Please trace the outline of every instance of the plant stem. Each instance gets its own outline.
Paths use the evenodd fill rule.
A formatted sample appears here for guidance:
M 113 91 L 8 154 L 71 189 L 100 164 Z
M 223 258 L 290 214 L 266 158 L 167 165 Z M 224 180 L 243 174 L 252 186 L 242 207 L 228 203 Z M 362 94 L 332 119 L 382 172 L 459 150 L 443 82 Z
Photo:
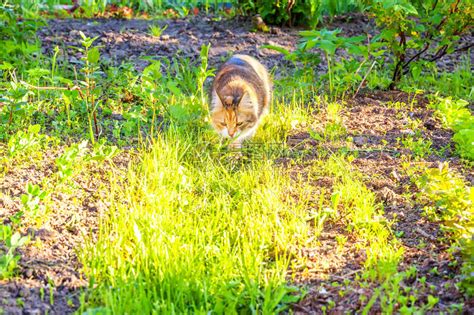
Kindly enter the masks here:
M 326 56 L 328 68 L 329 82 L 329 86 L 330 94 L 332 97 L 333 87 L 332 76 L 331 63 L 329 54 L 326 51 Z

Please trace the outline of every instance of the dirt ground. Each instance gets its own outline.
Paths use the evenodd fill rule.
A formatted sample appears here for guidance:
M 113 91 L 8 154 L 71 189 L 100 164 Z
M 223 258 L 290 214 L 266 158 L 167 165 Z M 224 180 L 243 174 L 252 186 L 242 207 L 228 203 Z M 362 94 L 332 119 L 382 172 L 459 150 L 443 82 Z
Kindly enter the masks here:
M 461 172 L 472 185 L 474 181 L 474 170 L 465 168 L 452 154 L 449 131 L 443 130 L 426 107 L 426 99 L 420 96 L 412 113 L 408 108 L 399 109 L 389 106 L 390 102 L 403 101 L 409 103 L 412 97 L 399 91 L 361 94 L 343 110 L 343 122 L 349 136 L 354 138 L 352 149 L 360 152 L 353 164 L 366 175 L 365 182 L 378 195 L 378 200 L 384 204 L 386 215 L 391 219 L 396 215 L 398 219 L 392 229 L 404 232 L 400 239 L 406 252 L 402 267 L 415 264 L 419 267 L 419 276 L 427 276 L 427 283 L 434 285 L 441 299 L 434 312 L 445 310 L 449 305 L 464 300 L 453 284 L 458 267 L 451 267 L 446 252 L 446 245 L 438 242 L 439 226 L 426 220 L 421 214 L 421 206 L 406 197 L 405 192 L 416 190 L 407 177 L 399 173 L 401 163 L 397 139 L 412 131 L 408 123 L 408 117 L 421 119 L 423 137 L 431 140 L 435 149 L 447 147 L 447 157 L 430 156 L 428 160 L 434 166 L 446 160 Z M 148 62 L 141 57 L 147 56 L 168 58 L 180 56 L 198 59 L 201 45 L 211 43 L 210 58 L 211 67 L 220 64 L 231 51 L 255 55 L 270 67 L 282 67 L 288 63 L 275 51 L 259 48 L 265 44 L 277 45 L 294 50 L 298 41 L 298 29 L 275 28 L 272 34 L 250 32 L 250 23 L 242 18 L 229 21 L 214 21 L 208 17 L 151 22 L 143 20 L 52 20 L 38 34 L 44 54 L 51 54 L 56 44 L 70 52 L 64 57 L 74 64 L 80 56 L 67 46 L 79 46 L 81 30 L 89 37 L 97 36 L 103 57 L 114 63 L 131 62 L 139 69 L 143 69 Z M 39 229 L 25 229 L 24 233 L 32 236 L 32 242 L 21 251 L 21 274 L 12 280 L 0 282 L 0 303 L 5 314 L 67 314 L 77 309 L 82 292 L 87 286 L 87 281 L 82 277 L 76 251 L 84 236 L 96 232 L 100 211 L 107 208 L 103 193 L 108 181 L 109 166 L 90 170 L 74 179 L 74 187 L 70 194 L 53 193 L 52 219 Z M 293 308 L 297 313 L 316 314 L 331 300 L 337 304 L 334 313 L 360 310 L 359 297 L 363 295 L 371 298 L 374 288 L 363 288 L 354 282 L 357 271 L 361 270 L 366 254 L 358 249 L 356 239 L 346 231 L 343 224 L 334 223 L 324 227 L 318 248 L 304 248 L 301 253 L 307 257 L 307 264 L 292 276 L 296 282 L 309 288 L 307 296 Z M 56 170 L 54 159 L 62 152 L 47 152 L 40 162 L 22 169 L 11 168 L 0 182 L 0 208 L 4 210 L 0 219 L 8 224 L 8 217 L 21 209 L 20 197 L 25 191 L 25 182 L 39 183 Z M 365 34 L 372 28 L 364 17 L 356 16 L 332 21 L 330 28 L 340 27 L 347 36 Z M 288 137 L 288 143 L 296 150 L 305 149 L 316 152 L 319 143 L 304 132 Z M 169 26 L 160 38 L 149 35 L 148 26 L 155 23 Z M 346 280 L 351 283 L 348 292 L 342 296 L 332 282 Z M 125 169 L 132 156 L 128 154 L 116 157 L 115 164 Z M 440 61 L 444 68 L 452 69 L 460 56 L 453 56 Z M 337 250 L 336 235 L 345 235 L 348 239 L 343 248 Z M 314 184 L 330 189 L 332 185 L 330 177 Z M 426 298 L 430 292 L 420 287 L 420 296 Z M 315 123 L 324 123 L 324 117 L 315 115 Z M 295 171 L 305 172 L 305 165 L 295 166 Z M 429 245 L 422 249 L 417 246 L 421 240 Z M 401 286 L 416 286 L 420 283 L 402 283 Z M 435 267 L 439 270 L 437 274 L 429 273 Z M 474 312 L 474 301 L 468 303 Z M 51 294 L 55 303 L 50 304 Z
M 154 21 L 146 20 L 120 20 L 108 19 L 86 20 L 67 20 L 61 19 L 49 20 L 48 25 L 38 33 L 45 54 L 52 55 L 56 45 L 69 52 L 68 59 L 72 63 L 77 62 L 80 56 L 76 51 L 67 48 L 71 46 L 80 46 L 80 30 L 90 37 L 98 36 L 97 44 L 102 46 L 101 53 L 103 58 L 117 64 L 124 62 L 132 62 L 139 71 L 149 63 L 142 58 L 146 56 L 156 59 L 165 58 L 170 59 L 177 56 L 190 58 L 192 60 L 198 59 L 201 45 L 211 44 L 209 57 L 211 66 L 219 65 L 232 53 L 244 53 L 258 57 L 268 68 L 279 67 L 287 63 L 281 54 L 273 50 L 261 48 L 262 45 L 275 45 L 283 47 L 291 51 L 295 49 L 299 39 L 298 32 L 304 29 L 272 27 L 270 33 L 256 32 L 251 32 L 252 24 L 248 18 L 239 17 L 231 20 L 216 20 L 209 16 L 200 16 L 192 18 Z M 357 14 L 337 18 L 322 25 L 332 30 L 338 28 L 344 36 L 376 35 L 375 26 L 364 15 Z M 458 52 L 442 58 L 438 61 L 439 68 L 449 70 L 455 67 L 464 52 Z M 160 37 L 151 36 L 149 25 L 167 26 Z M 473 33 L 462 37 L 463 45 L 474 41 Z M 318 66 L 320 71 L 325 69 L 325 61 Z M 470 59 L 474 65 L 474 54 L 470 54 Z
M 433 148 L 447 147 L 447 156 L 442 158 L 434 154 L 425 159 L 430 167 L 436 167 L 442 162 L 447 162 L 461 174 L 472 187 L 474 183 L 474 170 L 460 163 L 459 159 L 453 156 L 453 148 L 450 144 L 451 132 L 442 128 L 439 122 L 433 119 L 431 110 L 426 108 L 427 100 L 421 96 L 417 98 L 413 111 L 393 108 L 390 104 L 401 102 L 409 104 L 414 97 L 399 91 L 386 91 L 362 95 L 351 102 L 347 109 L 343 110 L 343 122 L 349 136 L 353 137 L 353 145 L 348 149 L 359 154 L 351 164 L 364 175 L 364 183 L 377 195 L 377 201 L 383 204 L 386 217 L 391 220 L 395 219 L 392 230 L 400 234 L 400 239 L 405 255 L 398 269 L 405 270 L 410 266 L 418 266 L 417 278 L 426 277 L 426 283 L 435 286 L 429 290 L 413 278 L 399 284 L 401 288 L 410 288 L 418 290 L 418 302 L 426 303 L 429 294 L 440 297 L 440 301 L 432 311 L 433 314 L 446 312 L 449 305 L 465 300 L 455 286 L 455 277 L 459 272 L 459 265 L 453 268 L 452 259 L 447 252 L 449 245 L 440 241 L 442 233 L 438 224 L 429 221 L 423 214 L 422 205 L 418 203 L 413 194 L 419 191 L 402 170 L 401 153 L 410 154 L 397 145 L 397 139 L 413 132 L 408 123 L 408 118 L 420 118 L 423 138 L 433 142 Z M 352 313 L 360 311 L 363 307 L 360 301 L 361 296 L 371 297 L 374 293 L 374 287 L 362 287 L 356 281 L 356 273 L 364 268 L 365 253 L 357 248 L 357 240 L 344 229 L 345 224 L 326 225 L 320 240 L 320 247 L 305 250 L 309 263 L 301 273 L 297 273 L 298 282 L 309 286 L 308 295 L 293 308 L 300 314 L 319 314 L 329 301 L 334 301 L 336 306 L 331 312 L 338 314 L 347 312 Z M 307 149 L 317 152 L 318 141 L 312 140 L 306 133 L 288 137 L 294 148 Z M 330 189 L 332 185 L 331 177 L 314 184 Z M 343 234 L 348 240 L 342 249 L 338 246 L 336 237 Z M 467 313 L 474 311 L 473 301 L 466 301 Z M 377 304 L 372 308 L 371 313 L 380 313 L 381 310 Z M 316 125 L 323 122 L 324 117 L 315 116 Z M 305 172 L 305 167 L 295 170 L 300 174 Z M 345 287 L 345 293 L 341 296 L 341 287 Z M 342 283 L 347 282 L 344 286 L 334 284 L 335 282 Z M 331 148 L 334 152 L 342 148 Z M 439 272 L 433 273 L 435 267 Z M 460 262 L 460 258 L 454 258 Z

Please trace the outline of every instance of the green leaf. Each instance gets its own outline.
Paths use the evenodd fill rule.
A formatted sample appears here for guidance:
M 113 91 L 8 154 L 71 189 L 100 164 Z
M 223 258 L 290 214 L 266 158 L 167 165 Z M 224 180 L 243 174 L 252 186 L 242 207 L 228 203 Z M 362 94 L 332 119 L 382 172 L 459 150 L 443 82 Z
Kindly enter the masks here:
M 305 42 L 302 42 L 298 47 L 298 49 L 305 51 L 305 50 L 309 50 L 316 46 L 316 45 L 318 42 L 318 40 L 316 39 L 312 39 Z
M 29 197 L 28 199 L 28 195 L 24 194 L 22 195 L 21 196 L 21 201 L 23 205 L 26 205 L 28 201 Z
M 206 60 L 208 59 L 208 55 L 210 47 L 210 43 L 207 45 L 202 45 L 201 48 L 200 55 L 201 59 L 206 59 Z M 166 27 L 168 26 L 167 24 Z
M 456 149 L 461 157 L 474 161 L 474 129 L 464 129 L 459 131 L 453 136 L 453 140 L 456 144 Z
M 172 81 L 168 81 L 166 85 L 169 90 L 174 94 L 177 95 L 181 95 L 182 93 L 182 92 L 178 87 L 176 82 Z
M 274 50 L 281 53 L 286 56 L 290 55 L 292 53 L 286 49 L 282 47 L 273 45 L 262 45 L 261 48 L 264 48 Z
M 366 36 L 360 35 L 362 36 L 345 37 L 341 37 L 341 38 L 344 42 L 353 44 L 357 44 L 361 42 L 366 39 Z
M 337 46 L 334 42 L 327 40 L 320 40 L 319 43 L 318 42 L 320 48 L 324 50 L 327 54 L 332 55 L 335 53 Z
M 100 53 L 98 48 L 96 47 L 94 47 L 88 51 L 87 55 L 87 59 L 90 63 L 94 64 L 98 62 L 100 58 Z
M 34 134 L 38 134 L 41 128 L 42 127 L 38 124 L 34 124 L 36 125 L 30 125 L 28 128 L 28 132 Z
M 368 50 L 366 46 L 361 46 L 363 45 L 357 46 L 358 45 L 353 45 L 348 48 L 348 52 L 351 54 L 363 56 L 367 56 L 368 54 Z
M 422 70 L 420 66 L 416 65 L 415 65 L 411 67 L 411 73 L 414 79 L 417 80 L 419 79 L 421 74 L 421 70 Z
M 418 11 L 417 10 L 413 5 L 409 3 L 405 3 L 403 6 L 404 11 L 410 14 L 414 15 L 418 15 Z
M 0 70 L 10 70 L 14 69 L 14 66 L 10 63 L 6 62 L 2 62 L 4 63 L 0 65 Z
M 324 140 L 322 136 L 318 133 L 311 129 L 310 128 L 309 133 L 310 137 L 315 140 L 320 141 Z
M 318 32 L 314 30 L 309 30 L 311 31 L 300 31 L 299 34 L 300 36 L 305 37 L 314 37 L 319 35 L 319 32 Z
M 10 240 L 10 246 L 14 248 L 21 246 L 21 236 L 19 232 L 17 232 L 13 234 Z

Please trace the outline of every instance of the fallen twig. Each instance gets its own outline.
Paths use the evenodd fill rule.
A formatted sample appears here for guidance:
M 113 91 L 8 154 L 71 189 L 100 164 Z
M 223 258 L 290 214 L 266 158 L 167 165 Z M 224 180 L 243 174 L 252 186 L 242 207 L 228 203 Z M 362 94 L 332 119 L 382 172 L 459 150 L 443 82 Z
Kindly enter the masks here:
M 354 99 L 358 93 L 360 89 L 366 80 L 367 77 L 371 71 L 374 66 L 376 62 L 377 61 L 374 61 L 365 75 L 358 87 L 352 98 Z
M 426 238 L 431 240 L 435 240 L 437 239 L 433 236 L 429 234 L 420 228 L 418 227 L 414 230 Z
M 79 86 L 75 85 L 71 87 L 59 87 L 41 86 L 35 86 L 28 83 L 20 80 L 20 83 L 30 88 L 40 90 L 79 90 L 80 92 L 81 88 Z

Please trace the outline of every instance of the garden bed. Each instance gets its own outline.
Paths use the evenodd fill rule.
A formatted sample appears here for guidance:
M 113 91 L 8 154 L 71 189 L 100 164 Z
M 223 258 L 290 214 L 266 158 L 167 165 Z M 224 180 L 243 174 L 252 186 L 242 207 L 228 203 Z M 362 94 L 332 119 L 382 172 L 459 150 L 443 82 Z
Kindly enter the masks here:
M 448 254 L 449 245 L 443 241 L 440 225 L 427 219 L 416 195 L 418 191 L 404 168 L 403 163 L 422 164 L 427 167 L 436 167 L 445 161 L 472 186 L 474 182 L 474 170 L 457 157 L 451 140 L 452 132 L 444 128 L 434 115 L 426 95 L 394 91 L 361 91 L 356 97 L 341 101 L 344 105 L 340 113 L 345 132 L 330 141 L 318 139 L 308 131 L 323 132 L 328 119 L 324 110 L 310 110 L 308 125 L 295 127 L 286 137 L 287 155 L 273 158 L 277 167 L 289 172 L 296 184 L 298 176 L 309 176 L 311 162 L 328 159 L 332 153 L 344 151 L 353 153 L 352 167 L 361 174 L 363 183 L 375 194 L 377 202 L 383 205 L 385 219 L 395 222 L 390 226 L 405 253 L 398 269 L 404 270 L 417 265 L 417 279 L 425 278 L 424 282 L 406 280 L 401 286 L 418 290 L 416 306 L 426 303 L 432 294 L 440 299 L 431 311 L 435 313 L 451 310 L 453 304 L 464 303 L 466 313 L 474 311 L 474 302 L 466 299 L 455 286 L 460 270 L 460 256 Z M 48 207 L 49 219 L 42 224 L 23 225 L 20 232 L 31 237 L 31 242 L 20 250 L 19 275 L 9 280 L 0 280 L 1 310 L 8 314 L 64 314 L 76 311 L 90 283 L 85 278 L 78 254 L 85 238 L 96 239 L 101 216 L 108 211 L 111 174 L 124 177 L 128 164 L 140 163 L 133 143 L 111 160 L 102 164 L 91 162 L 72 181 L 68 189 L 52 193 Z M 280 78 L 280 70 L 291 66 L 280 53 L 267 49 L 261 49 L 261 45 L 277 45 L 293 50 L 298 42 L 298 29 L 273 27 L 269 33 L 251 32 L 251 21 L 242 18 L 215 21 L 213 17 L 198 16 L 192 18 L 154 21 L 144 20 L 48 20 L 48 24 L 37 33 L 44 55 L 52 55 L 56 45 L 65 52 L 59 58 L 74 66 L 82 56 L 69 46 L 80 46 L 80 31 L 90 37 L 97 37 L 104 63 L 131 63 L 140 72 L 150 63 L 142 57 L 149 56 L 156 59 L 188 58 L 198 62 L 201 46 L 210 43 L 210 67 L 217 67 L 233 52 L 249 54 L 257 57 Z M 357 237 L 347 229 L 347 223 L 343 219 L 325 224 L 315 244 L 297 248 L 303 263 L 290 271 L 287 277 L 288 283 L 307 288 L 307 296 L 290 307 L 297 313 L 316 314 L 333 304 L 333 312 L 360 311 L 378 288 L 373 284 L 365 286 L 359 276 L 367 256 Z M 65 144 L 60 144 L 9 165 L 0 179 L 0 197 L 1 221 L 9 225 L 11 216 L 23 209 L 21 195 L 26 193 L 27 183 L 40 184 L 57 172 L 56 159 L 64 152 Z M 327 27 L 342 29 L 342 34 L 349 36 L 368 34 L 373 27 L 363 15 L 353 15 L 331 21 Z M 413 136 L 420 131 L 418 136 L 432 143 L 419 160 L 406 160 L 407 156 L 415 157 L 417 148 L 402 144 L 403 139 Z M 333 177 L 320 175 L 312 184 L 319 194 L 330 194 L 334 184 Z M 462 51 L 437 61 L 443 70 L 451 71 L 456 67 Z M 168 25 L 161 36 L 151 36 L 149 25 Z M 371 312 L 381 312 L 377 302 Z M 472 35 L 466 35 L 465 42 L 473 40 Z M 325 71 L 325 65 L 321 63 L 318 70 Z M 1 152 L 6 154 L 7 149 L 4 145 Z

